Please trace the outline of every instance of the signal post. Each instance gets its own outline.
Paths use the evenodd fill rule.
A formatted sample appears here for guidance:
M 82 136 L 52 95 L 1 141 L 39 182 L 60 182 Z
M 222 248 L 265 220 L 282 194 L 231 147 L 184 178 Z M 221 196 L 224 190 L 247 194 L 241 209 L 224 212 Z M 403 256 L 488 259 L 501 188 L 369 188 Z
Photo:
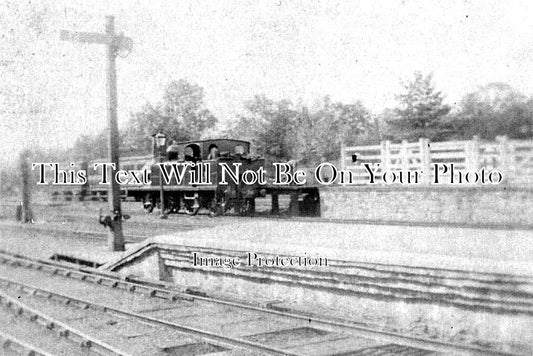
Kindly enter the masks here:
M 61 31 L 60 36 L 61 40 L 85 43 L 102 44 L 107 45 L 107 113 L 109 137 L 108 140 L 108 154 L 109 162 L 114 164 L 115 168 L 119 169 L 119 156 L 117 115 L 116 58 L 119 50 L 131 51 L 132 43 L 131 39 L 124 36 L 115 34 L 114 16 L 106 16 L 105 34 L 85 32 L 79 32 Z M 114 178 L 113 173 L 109 167 L 108 175 L 112 177 L 111 184 L 108 189 L 108 199 L 111 215 L 104 217 L 100 216 L 100 222 L 109 228 L 108 247 L 110 251 L 123 251 L 125 250 L 122 226 L 122 217 L 120 191 L 120 187 L 118 183 Z

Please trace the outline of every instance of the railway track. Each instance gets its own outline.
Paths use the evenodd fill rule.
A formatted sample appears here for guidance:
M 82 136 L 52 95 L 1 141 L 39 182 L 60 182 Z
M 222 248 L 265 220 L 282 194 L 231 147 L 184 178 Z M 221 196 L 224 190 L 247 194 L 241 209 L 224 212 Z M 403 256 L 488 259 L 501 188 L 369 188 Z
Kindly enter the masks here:
M 271 207 L 268 199 L 256 199 L 256 203 L 257 213 L 253 216 L 248 216 L 244 217 L 237 214 L 229 214 L 228 218 L 245 219 L 256 218 L 274 220 L 286 220 L 302 222 L 308 222 L 354 224 L 391 225 L 432 227 L 444 225 L 441 223 L 434 223 L 421 221 L 413 222 L 397 220 L 392 220 L 384 221 L 372 219 L 341 219 L 314 217 L 306 217 L 292 216 L 289 212 L 290 208 L 289 206 L 290 200 L 289 196 L 281 195 L 279 201 L 281 214 L 277 215 L 270 215 L 270 211 Z M 477 224 L 447 223 L 446 226 L 450 227 L 473 228 L 494 229 L 499 230 L 503 229 L 510 230 L 532 230 L 531 225 L 521 225 L 489 224 L 485 223 L 481 225 Z M 71 206 L 80 203 L 69 201 L 56 201 L 54 202 L 39 202 L 31 204 L 41 208 L 46 207 L 59 208 Z M 10 201 L 2 201 L 1 204 L 8 206 L 14 209 L 20 202 L 11 199 Z M 135 202 L 131 202 L 135 207 L 139 207 L 141 203 Z M 80 217 L 80 214 L 66 214 L 73 217 Z M 203 215 L 210 216 L 207 213 Z
M 325 272 L 317 270 L 296 270 L 285 268 L 273 268 L 250 274 L 253 278 L 264 276 L 285 280 L 289 283 L 313 286 L 313 282 L 320 289 L 341 285 L 340 294 L 352 294 L 384 300 L 403 300 L 409 302 L 426 302 L 461 308 L 467 310 L 482 310 L 500 313 L 533 315 L 533 279 L 501 273 L 477 272 L 440 268 L 414 267 L 400 265 L 334 260 L 330 260 L 330 268 Z M 164 256 L 171 260 L 181 263 L 182 267 L 174 265 L 169 267 L 186 271 L 190 271 L 192 251 L 201 252 L 205 254 L 225 256 L 243 253 L 247 251 L 231 251 L 212 248 L 203 248 L 195 246 L 183 246 L 182 250 L 172 251 L 163 246 L 161 249 Z M 51 232 L 105 240 L 108 233 L 82 230 L 72 231 L 68 229 L 32 226 L 28 229 L 45 233 Z M 126 243 L 135 243 L 143 241 L 150 236 L 125 234 Z M 238 270 L 219 272 L 232 273 L 247 277 Z M 199 271 L 203 269 L 200 266 L 195 268 Z
M 302 222 L 332 223 L 339 224 L 360 224 L 412 226 L 429 227 L 443 226 L 443 223 L 434 223 L 421 221 L 413 222 L 397 220 L 353 219 L 341 219 L 314 217 L 308 217 L 292 216 L 289 212 L 289 208 L 290 198 L 281 194 L 279 202 L 282 213 L 278 215 L 270 215 L 270 202 L 265 199 L 257 199 L 256 202 L 257 213 L 252 216 L 248 216 L 244 217 L 237 214 L 232 214 L 226 215 L 230 218 L 239 219 L 251 219 L 249 218 Z M 481 228 L 485 229 L 506 230 L 532 230 L 531 225 L 503 224 L 479 224 L 447 223 L 446 226 L 450 227 L 471 228 L 476 229 Z M 61 208 L 70 206 L 80 203 L 69 201 L 57 201 L 53 202 L 37 202 L 31 204 L 42 208 Z M 13 209 L 20 203 L 14 200 L 5 201 L 5 200 L 0 203 Z M 74 217 L 79 218 L 85 216 L 78 214 L 68 214 L 62 214 L 66 217 Z M 179 224 L 185 228 L 198 228 L 193 224 Z M 83 202 L 83 205 L 87 211 L 91 211 Z M 130 204 L 135 204 L 136 208 L 141 204 L 137 202 Z M 7 214 L 14 217 L 14 211 Z M 204 214 L 206 218 L 210 214 Z
M 2 345 L 2 349 L 3 355 L 21 355 L 46 356 L 55 356 L 45 351 L 32 345 L 11 334 L 5 333 L 0 331 L 0 342 Z
M 5 318 L 5 314 L 11 314 L 15 317 L 3 325 L 10 325 L 10 333 L 16 324 L 22 324 L 24 328 L 24 334 L 18 337 L 0 331 L 0 333 L 5 341 L 4 348 L 15 349 L 12 351 L 24 352 L 25 354 L 44 355 L 53 355 L 59 353 L 64 354 L 67 350 L 70 355 L 86 354 L 95 355 L 119 355 L 128 356 L 129 354 L 125 353 L 94 337 L 90 336 L 83 332 L 63 322 L 29 306 L 25 303 L 20 302 L 21 296 L 12 297 L 7 293 L 3 291 L 0 294 L 0 305 L 3 309 L 2 317 Z M 21 337 L 27 336 L 30 332 L 33 340 L 38 339 L 38 342 L 47 344 L 46 339 L 51 339 L 55 344 L 51 351 L 45 351 L 40 347 L 35 346 L 26 341 L 22 341 Z M 6 280 L 2 279 L 2 283 L 10 283 Z M 50 348 L 50 344 L 44 346 Z M 33 289 L 32 293 L 38 292 Z M 6 341 L 9 345 L 5 345 Z
M 533 279 L 501 273 L 475 272 L 441 268 L 413 267 L 400 265 L 334 260 L 330 260 L 330 268 L 324 272 L 316 270 L 297 270 L 285 268 L 273 268 L 250 274 L 254 277 L 265 276 L 285 280 L 289 283 L 301 284 L 324 289 L 339 285 L 343 286 L 338 292 L 342 294 L 352 294 L 382 300 L 401 300 L 409 302 L 425 302 L 461 308 L 467 310 L 482 310 L 499 313 L 533 315 Z M 174 265 L 169 267 L 186 271 L 190 271 L 192 251 L 215 255 L 226 256 L 241 253 L 245 255 L 246 251 L 230 251 L 212 248 L 203 248 L 195 246 L 183 246 L 182 250 L 172 251 L 163 246 L 161 249 L 164 256 L 183 265 L 182 267 Z M 51 232 L 105 240 L 108 233 L 80 230 L 75 230 L 30 226 L 31 230 L 47 233 Z M 148 236 L 126 234 L 126 243 L 136 243 L 145 240 Z M 229 272 L 247 277 L 238 270 L 221 272 Z M 200 266 L 195 268 L 199 271 L 203 269 Z
M 296 314 L 288 311 L 278 311 L 254 305 L 211 297 L 163 283 L 128 279 L 115 274 L 82 267 L 76 268 L 59 263 L 28 258 L 3 251 L 0 255 L 0 298 L 7 309 L 14 310 L 19 317 L 27 316 L 30 321 L 48 320 L 43 324 L 49 329 L 59 330 L 66 339 L 74 334 L 83 345 L 100 345 L 103 354 L 159 354 L 164 355 L 199 354 L 200 350 L 211 352 L 225 351 L 229 354 L 324 355 L 419 355 L 442 354 L 501 355 L 512 354 L 468 345 L 461 345 L 410 337 L 369 329 L 356 324 Z M 97 320 L 105 320 L 104 324 L 97 324 L 106 331 L 89 337 L 89 331 L 95 333 L 95 329 L 86 325 Z M 161 341 L 147 353 L 147 340 L 159 339 L 173 340 L 173 345 L 165 344 Z M 125 336 L 118 331 L 136 329 Z

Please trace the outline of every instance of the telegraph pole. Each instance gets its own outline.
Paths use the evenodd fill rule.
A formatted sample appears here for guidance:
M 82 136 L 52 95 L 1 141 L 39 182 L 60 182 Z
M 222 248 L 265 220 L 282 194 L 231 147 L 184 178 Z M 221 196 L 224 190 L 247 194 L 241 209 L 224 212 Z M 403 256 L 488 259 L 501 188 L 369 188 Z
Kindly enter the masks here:
M 94 43 L 107 45 L 107 113 L 109 137 L 108 140 L 108 154 L 109 162 L 115 165 L 117 170 L 119 167 L 118 127 L 117 122 L 117 91 L 116 82 L 117 78 L 115 61 L 118 51 L 122 49 L 131 50 L 131 39 L 123 36 L 115 34 L 114 16 L 106 16 L 105 34 L 81 32 L 77 32 L 61 31 L 60 39 L 77 42 Z M 107 175 L 112 177 L 111 184 L 108 189 L 108 201 L 112 216 L 105 220 L 110 229 L 108 239 L 108 247 L 110 251 L 123 251 L 125 250 L 122 226 L 122 215 L 121 206 L 120 187 L 114 178 L 111 168 Z
M 119 155 L 117 113 L 116 60 L 118 47 L 113 43 L 107 46 L 107 57 L 108 61 L 107 66 L 107 114 L 109 130 L 108 149 L 109 161 L 115 165 L 116 169 L 119 169 Z M 118 182 L 114 179 L 114 175 L 109 175 L 113 177 L 111 180 L 111 185 L 108 190 L 108 200 L 113 216 L 113 222 L 110 228 L 108 240 L 108 248 L 112 251 L 125 251 L 123 232 L 122 229 L 122 220 L 120 188 Z M 106 16 L 106 34 L 112 38 L 116 37 L 115 36 L 114 16 Z
M 20 156 L 20 163 L 22 187 L 21 218 L 22 223 L 31 223 L 33 219 L 32 212 L 30 204 L 31 198 L 29 163 L 28 161 L 29 157 L 29 150 L 24 150 Z

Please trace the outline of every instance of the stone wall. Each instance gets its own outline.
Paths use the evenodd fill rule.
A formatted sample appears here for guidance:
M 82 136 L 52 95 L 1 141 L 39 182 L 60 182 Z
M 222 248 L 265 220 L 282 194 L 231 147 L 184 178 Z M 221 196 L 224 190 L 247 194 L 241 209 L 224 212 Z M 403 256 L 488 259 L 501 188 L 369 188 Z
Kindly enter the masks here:
M 440 224 L 450 224 L 470 226 L 520 227 L 533 228 L 533 189 L 499 186 L 447 187 L 441 186 L 421 187 L 360 186 L 362 187 L 328 187 L 320 190 L 321 202 L 321 214 L 322 218 L 359 220 L 372 222 Z

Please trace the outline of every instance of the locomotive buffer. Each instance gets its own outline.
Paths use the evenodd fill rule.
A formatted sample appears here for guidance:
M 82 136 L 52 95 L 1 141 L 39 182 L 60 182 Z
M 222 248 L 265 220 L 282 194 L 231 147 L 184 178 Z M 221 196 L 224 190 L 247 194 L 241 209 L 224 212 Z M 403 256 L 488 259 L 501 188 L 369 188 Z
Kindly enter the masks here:
M 105 44 L 107 48 L 107 114 L 109 129 L 108 151 L 109 157 L 109 162 L 113 163 L 118 170 L 119 164 L 118 131 L 117 120 L 117 99 L 116 76 L 116 65 L 115 60 L 119 50 L 126 50 L 128 53 L 133 45 L 131 39 L 122 35 L 115 35 L 114 16 L 107 16 L 106 21 L 105 34 L 84 32 L 80 32 L 60 31 L 60 40 L 87 43 Z M 111 184 L 108 190 L 108 200 L 112 215 L 100 220 L 110 227 L 108 241 L 108 248 L 112 251 L 125 251 L 123 232 L 122 229 L 122 218 L 120 194 L 120 187 L 117 181 L 113 178 Z M 107 172 L 112 176 L 111 172 Z

